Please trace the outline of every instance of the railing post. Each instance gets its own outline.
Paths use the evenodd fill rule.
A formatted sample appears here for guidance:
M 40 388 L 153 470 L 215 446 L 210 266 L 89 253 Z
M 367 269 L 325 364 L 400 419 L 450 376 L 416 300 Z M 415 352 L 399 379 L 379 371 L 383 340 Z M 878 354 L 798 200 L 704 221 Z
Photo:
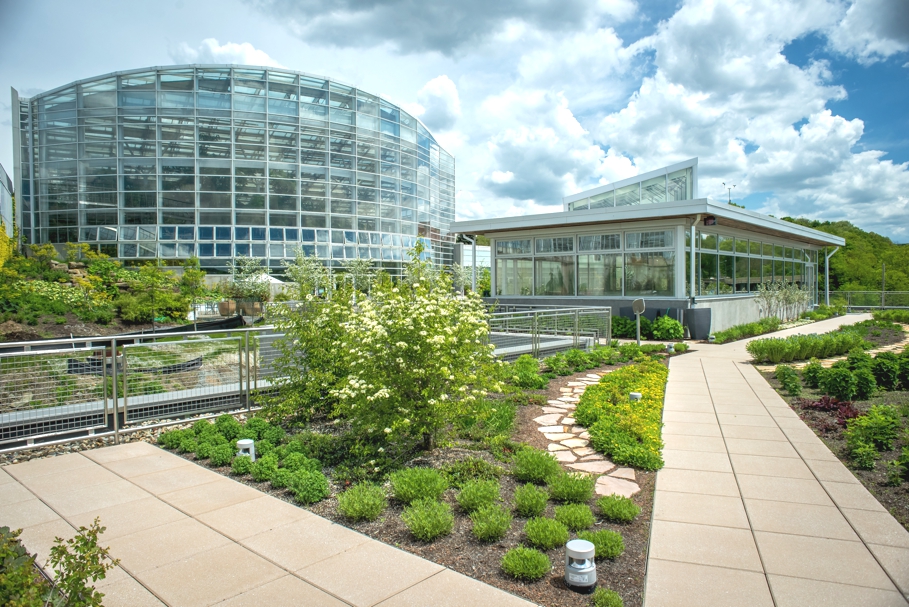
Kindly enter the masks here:
M 532 312 L 531 329 L 531 355 L 535 358 L 539 356 L 539 352 L 540 348 L 539 339 L 538 312 Z
M 113 420 L 114 438 L 115 444 L 119 444 L 119 406 L 117 385 L 118 381 L 117 356 L 117 339 L 113 337 L 111 341 L 112 381 Z M 106 351 L 103 357 L 103 365 L 106 370 Z
M 246 371 L 245 397 L 248 410 L 250 407 L 250 377 L 251 371 L 250 364 L 249 339 L 250 331 L 246 331 L 244 332 Z
M 574 327 L 573 344 L 575 348 L 579 348 L 579 315 L 580 311 L 576 308 L 573 315 Z
M 124 364 L 123 365 L 123 424 L 126 425 L 128 414 L 128 396 L 129 392 L 128 387 L 128 378 L 129 374 L 128 369 L 127 348 L 124 345 L 123 360 Z

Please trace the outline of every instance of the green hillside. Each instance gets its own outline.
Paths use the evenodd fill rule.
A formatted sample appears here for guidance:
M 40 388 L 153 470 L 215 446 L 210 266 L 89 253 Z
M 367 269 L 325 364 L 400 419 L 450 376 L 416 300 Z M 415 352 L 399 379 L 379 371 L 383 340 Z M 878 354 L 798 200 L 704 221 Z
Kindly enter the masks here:
M 881 290 L 881 265 L 886 262 L 886 291 L 909 291 L 909 244 L 895 244 L 888 238 L 872 232 L 867 232 L 846 221 L 833 222 L 812 220 L 803 218 L 783 217 L 784 220 L 842 237 L 846 240 L 846 246 L 830 258 L 830 290 Z M 819 277 L 823 277 L 823 260 L 819 257 Z

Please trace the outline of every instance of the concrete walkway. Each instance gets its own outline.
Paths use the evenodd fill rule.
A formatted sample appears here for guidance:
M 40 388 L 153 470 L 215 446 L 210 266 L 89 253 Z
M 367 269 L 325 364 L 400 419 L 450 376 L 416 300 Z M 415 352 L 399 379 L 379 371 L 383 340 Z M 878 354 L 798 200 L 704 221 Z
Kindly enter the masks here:
M 107 528 L 101 540 L 122 563 L 95 587 L 105 594 L 104 607 L 187 606 L 351 606 L 414 607 L 428 605 L 450 607 L 483 605 L 530 606 L 526 601 L 431 562 L 369 538 L 141 441 L 124 445 L 25 462 L 0 468 L 0 524 L 23 529 L 22 542 L 45 564 L 55 536 L 71 538 L 78 526 L 88 526 L 97 515 Z
M 747 361 L 744 341 L 721 346 L 700 346 L 698 351 L 671 360 L 664 412 L 665 467 L 658 473 L 648 562 L 645 607 L 797 607 L 907 607 L 909 595 L 909 534 L 854 477 Z M 824 321 L 782 333 L 818 333 L 869 317 L 865 315 Z

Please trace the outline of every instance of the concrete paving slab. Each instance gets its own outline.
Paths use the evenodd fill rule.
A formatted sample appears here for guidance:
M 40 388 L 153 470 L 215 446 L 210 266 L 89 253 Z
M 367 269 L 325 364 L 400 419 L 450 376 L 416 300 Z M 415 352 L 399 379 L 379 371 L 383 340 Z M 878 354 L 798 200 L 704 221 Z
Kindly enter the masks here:
M 825 481 L 821 481 L 823 487 L 839 508 L 846 508 L 886 512 L 886 510 L 868 491 L 864 486 L 858 483 L 844 483 Z
M 24 502 L 36 499 L 36 495 L 25 487 L 18 483 L 8 483 L 0 486 L 0 503 L 7 505 L 15 504 L 19 502 Z
M 752 455 L 736 454 L 729 454 L 735 474 L 759 475 L 788 478 L 809 479 L 814 479 L 811 471 L 803 460 L 791 458 L 782 458 Z
M 256 606 L 279 607 L 347 607 L 347 604 L 293 575 L 287 575 L 240 594 L 217 604 L 218 607 L 241 607 Z
M 728 439 L 743 439 L 769 441 L 788 441 L 787 437 L 781 429 L 775 427 L 753 426 L 729 425 L 724 425 L 722 429 L 723 436 Z
M 184 466 L 177 466 L 167 469 L 134 475 L 130 477 L 131 482 L 147 491 L 153 495 L 160 495 L 188 488 L 201 486 L 224 479 L 224 476 L 200 466 L 186 462 L 192 465 Z M 124 462 L 134 462 L 148 458 L 132 458 Z
M 92 461 L 88 460 L 80 452 L 67 454 L 44 458 L 30 460 L 25 462 L 5 466 L 4 470 L 20 482 L 47 474 L 54 474 L 65 471 L 92 465 Z
M 151 455 L 158 455 L 165 453 L 159 448 L 147 442 L 141 441 L 136 441 L 108 448 L 91 450 L 80 452 L 85 457 L 95 462 L 103 465 L 116 461 L 120 461 L 126 459 Z
M 709 424 L 699 423 L 668 422 L 663 425 L 662 433 L 664 437 L 668 435 L 704 436 L 715 437 L 720 437 L 722 436 L 718 423 L 713 423 Z
M 874 555 L 877 560 L 906 598 L 909 598 L 909 549 L 901 547 L 886 546 L 877 544 L 868 544 L 868 547 Z
M 749 529 L 749 522 L 741 499 L 737 496 L 733 497 L 662 491 L 655 497 L 653 519 L 658 520 L 669 521 L 745 529 Z
M 691 470 L 699 470 L 719 472 L 732 472 L 728 454 L 722 453 L 713 453 L 668 449 L 664 449 L 662 453 L 666 468 L 675 468 Z
M 312 516 L 240 540 L 240 544 L 271 561 L 281 563 L 283 567 L 290 571 L 296 571 L 350 549 L 369 540 L 367 537 L 318 517 Z
M 804 460 L 807 466 L 814 474 L 819 481 L 829 481 L 845 483 L 861 483 L 847 467 L 839 461 L 834 462 L 823 460 L 810 460 Z
M 104 594 L 103 603 L 104 607 L 161 607 L 166 605 L 132 577 L 127 577 L 110 584 L 105 585 L 98 591 Z
M 888 512 L 842 508 L 841 511 L 846 518 L 863 540 L 870 544 L 876 544 L 904 548 L 909 548 L 909 532 Z
M 768 579 L 773 592 L 776 607 L 906 607 L 906 602 L 898 592 L 874 589 L 864 587 L 784 576 L 770 575 Z
M 749 475 L 739 473 L 736 475 L 743 498 L 748 498 L 830 506 L 834 505 L 827 494 L 816 480 L 810 479 L 778 478 L 780 477 Z
M 0 500 L 3 506 L 0 516 L 0 525 L 7 526 L 13 529 L 28 527 L 57 520 L 61 518 L 51 509 L 32 495 L 32 499 L 21 500 L 10 503 Z
M 768 415 L 762 415 L 758 416 L 727 413 L 718 413 L 716 416 L 722 427 L 729 425 L 761 426 L 774 428 L 779 427 L 772 417 Z
M 124 504 L 121 504 L 68 516 L 68 521 L 76 527 L 83 526 L 88 527 L 97 516 L 106 528 L 102 537 L 106 541 L 126 535 L 167 524 L 176 522 L 185 518 L 185 514 L 152 496 Z
M 442 571 L 443 567 L 379 542 L 365 542 L 344 552 L 309 566 L 297 572 L 301 578 L 357 607 L 369 607 L 405 590 Z M 350 571 L 359 572 L 358 583 L 352 583 Z
M 313 516 L 308 511 L 271 496 L 264 496 L 201 514 L 197 519 L 219 532 L 237 541 L 284 526 L 289 524 Z
M 30 553 L 36 555 L 36 562 L 43 568 L 48 561 L 50 554 L 50 549 L 55 545 L 54 540 L 59 537 L 65 540 L 74 537 L 76 530 L 71 525 L 62 519 L 57 519 L 36 525 L 24 527 L 20 536 L 21 543 L 27 547 Z M 51 569 L 45 568 L 48 573 L 52 573 Z
M 133 575 L 189 557 L 195 554 L 228 544 L 231 540 L 195 520 L 185 517 L 180 520 L 118 537 L 109 541 L 110 553 L 121 560 L 121 566 Z
M 663 437 L 665 448 L 675 450 L 695 451 L 717 453 L 725 453 L 726 449 L 723 438 L 719 437 L 677 435 L 667 435 Z
M 446 569 L 377 604 L 377 607 L 475 607 L 479 605 L 494 605 L 498 607 L 523 607 L 531 604 L 526 601 L 506 592 L 496 589 L 491 593 L 488 586 L 452 570 Z
M 68 484 L 66 488 L 78 487 L 75 489 L 63 492 L 55 492 L 49 495 L 39 495 L 48 505 L 63 517 L 68 517 L 86 512 L 123 504 L 149 497 L 148 493 L 126 480 L 119 479 L 115 481 L 96 486 L 84 487 Z
M 645 604 L 649 607 L 702 607 L 706 606 L 751 607 L 773 607 L 774 604 L 764 574 L 755 572 L 654 559 L 649 559 L 646 585 Z
M 656 482 L 657 492 L 682 492 L 733 497 L 739 497 L 739 491 L 734 474 L 730 473 L 668 468 L 663 468 L 657 476 Z
M 214 510 L 259 497 L 260 492 L 222 476 L 221 478 L 208 483 L 167 493 L 159 494 L 159 498 L 191 516 L 196 516 Z
M 755 531 L 764 531 L 859 542 L 859 538 L 837 508 L 833 506 L 824 506 L 809 504 L 749 499 L 744 500 L 752 527 Z
M 45 497 L 67 492 L 74 486 L 85 488 L 93 487 L 122 480 L 118 475 L 100 466 L 92 465 L 26 479 L 23 483 L 30 490 L 36 494 Z
M 725 440 L 726 448 L 730 454 L 752 455 L 773 457 L 798 458 L 798 454 L 789 442 L 785 442 L 773 440 L 762 440 L 747 438 L 737 438 L 727 437 Z
M 752 534 L 749 529 L 744 529 L 654 520 L 651 529 L 650 555 L 655 559 L 667 560 L 761 572 L 763 571 Z
M 194 463 L 179 457 L 175 457 L 171 454 L 158 452 L 150 455 L 143 455 L 105 462 L 102 465 L 109 470 L 124 478 L 129 479 L 139 476 L 186 466 L 194 466 Z

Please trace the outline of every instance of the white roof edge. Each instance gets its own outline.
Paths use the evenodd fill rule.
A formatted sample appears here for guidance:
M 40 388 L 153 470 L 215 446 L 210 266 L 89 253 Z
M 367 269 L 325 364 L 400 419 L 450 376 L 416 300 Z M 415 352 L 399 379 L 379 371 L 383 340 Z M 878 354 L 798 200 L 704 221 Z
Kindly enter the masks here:
M 613 222 L 655 219 L 669 216 L 710 215 L 741 222 L 765 229 L 782 232 L 792 237 L 808 240 L 823 245 L 844 246 L 846 239 L 810 228 L 706 198 L 691 200 L 613 208 L 575 211 L 563 211 L 552 213 L 452 222 L 450 229 L 452 233 L 471 234 L 484 234 L 492 232 Z
M 624 179 L 583 191 L 578 193 L 563 197 L 562 202 L 566 205 L 572 202 L 639 182 L 686 168 L 693 168 L 698 166 L 698 156 L 690 159 L 643 173 Z

